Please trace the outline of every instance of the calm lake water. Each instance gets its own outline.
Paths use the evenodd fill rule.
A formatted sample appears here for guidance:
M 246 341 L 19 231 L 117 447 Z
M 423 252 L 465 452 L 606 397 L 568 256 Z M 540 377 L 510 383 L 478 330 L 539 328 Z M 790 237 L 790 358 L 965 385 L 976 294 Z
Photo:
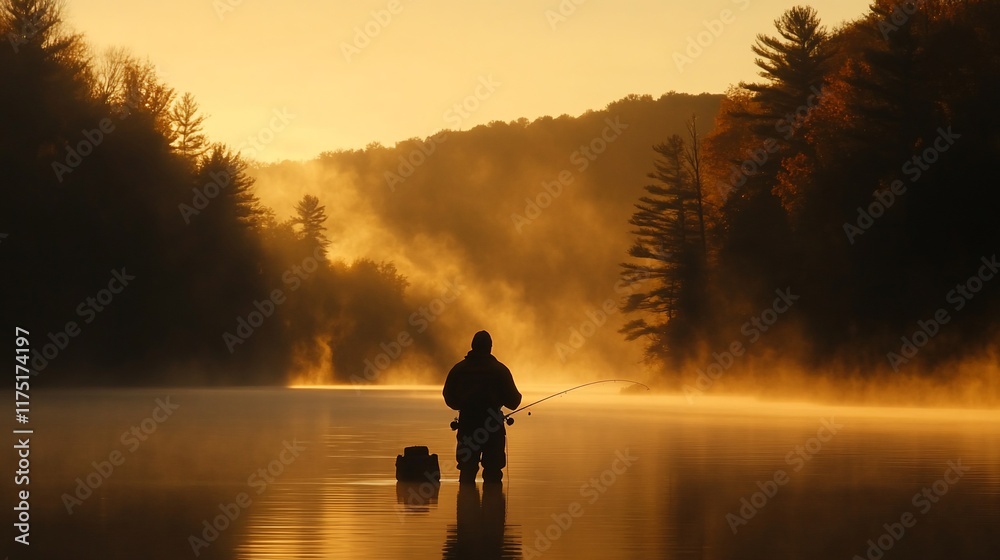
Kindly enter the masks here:
M 443 405 L 438 388 L 359 390 L 307 389 L 37 391 L 33 394 L 30 557 L 11 544 L 12 558 L 237 558 L 241 559 L 364 558 L 838 559 L 999 558 L 1000 543 L 1000 413 L 819 407 L 702 396 L 693 406 L 680 397 L 603 394 L 581 390 L 537 406 L 508 429 L 509 464 L 502 489 L 459 488 L 454 463 L 454 434 L 447 426 L 454 414 Z M 419 444 L 439 454 L 444 479 L 440 485 L 396 486 L 393 461 L 405 446 Z M 544 395 L 528 393 L 525 403 Z

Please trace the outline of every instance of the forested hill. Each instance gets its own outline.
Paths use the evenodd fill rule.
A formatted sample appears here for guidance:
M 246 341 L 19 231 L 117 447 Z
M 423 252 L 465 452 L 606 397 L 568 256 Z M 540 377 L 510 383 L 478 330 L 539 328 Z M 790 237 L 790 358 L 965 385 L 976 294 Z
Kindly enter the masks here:
M 997 190 L 989 186 L 997 153 L 998 43 L 992 29 L 1000 20 L 1000 5 L 991 1 L 928 0 L 910 7 L 879 0 L 852 22 L 830 29 L 816 10 L 801 5 L 787 10 L 750 45 L 761 80 L 731 86 L 716 114 L 714 97 L 629 98 L 583 116 L 492 125 L 386 147 L 328 154 L 308 164 L 284 164 L 255 170 L 263 197 L 278 208 L 289 208 L 297 195 L 311 191 L 344 211 L 331 221 L 335 246 L 344 254 L 369 254 L 392 259 L 414 282 L 461 274 L 470 286 L 458 313 L 449 307 L 446 323 L 492 325 L 517 337 L 508 343 L 523 369 L 550 372 L 587 370 L 635 372 L 639 360 L 661 375 L 666 386 L 691 394 L 776 387 L 801 394 L 818 387 L 857 394 L 869 392 L 872 380 L 884 380 L 882 396 L 902 402 L 959 400 L 994 403 L 1000 391 L 995 351 L 998 331 Z
M 801 5 L 785 11 L 747 47 L 761 80 L 735 84 L 723 95 L 630 96 L 580 115 L 499 122 L 361 149 L 324 153 L 309 161 L 260 164 L 206 137 L 196 95 L 179 93 L 157 75 L 154 64 L 119 48 L 95 54 L 63 21 L 55 0 L 0 0 L 0 81 L 17 86 L 0 88 L 0 279 L 5 317 L 31 333 L 31 366 L 50 383 L 239 383 L 440 381 L 479 328 L 493 332 L 496 352 L 526 382 L 623 374 L 645 376 L 689 395 L 774 388 L 801 394 L 819 386 L 862 395 L 879 379 L 901 403 L 949 399 L 996 403 L 1000 390 L 996 350 L 1000 332 L 998 193 L 992 179 L 1000 150 L 996 93 L 1000 88 L 1000 4 L 991 0 L 927 0 L 912 6 L 877 0 L 856 19 L 830 30 L 816 10 Z
M 445 130 L 425 138 L 402 141 L 391 147 L 372 144 L 362 150 L 329 152 L 310 162 L 288 162 L 251 168 L 261 200 L 285 215 L 303 194 L 316 194 L 327 207 L 331 253 L 348 259 L 364 254 L 376 260 L 391 260 L 408 280 L 415 311 L 433 301 L 439 285 L 460 277 L 466 289 L 455 305 L 449 305 L 420 337 L 431 353 L 452 356 L 467 346 L 473 325 L 493 329 L 499 351 L 520 370 L 553 376 L 612 370 L 623 366 L 637 372 L 643 347 L 625 341 L 618 331 L 624 322 L 617 308 L 625 292 L 619 284 L 618 268 L 631 242 L 628 219 L 653 167 L 654 147 L 672 134 L 687 134 L 688 123 L 694 116 L 702 134 L 711 131 L 722 96 L 674 94 L 630 96 L 579 116 L 563 116 L 492 123 L 463 131 Z M 614 307 L 606 320 L 600 318 L 609 300 Z
M 695 113 L 707 127 L 717 112 L 720 96 L 677 96 L 630 98 L 577 118 L 559 117 L 440 133 L 419 151 L 418 141 L 323 156 L 313 162 L 259 168 L 204 134 L 196 96 L 179 92 L 157 74 L 153 63 L 120 48 L 97 53 L 63 19 L 59 4 L 51 0 L 3 0 L 0 4 L 0 81 L 17 86 L 0 88 L 0 248 L 2 305 L 7 325 L 29 331 L 32 368 L 45 385 L 78 384 L 361 382 L 439 380 L 466 349 L 474 330 L 490 328 L 511 363 L 561 364 L 553 348 L 592 305 L 601 306 L 615 281 L 617 261 L 628 243 L 626 229 L 630 203 L 641 188 L 653 145 Z M 601 345 L 626 346 L 613 326 L 604 326 Z M 549 196 L 542 186 L 563 176 L 568 185 Z M 538 217 L 525 203 L 527 197 L 547 207 Z M 524 214 L 531 224 L 514 224 L 511 214 Z M 412 160 L 412 173 L 399 156 Z

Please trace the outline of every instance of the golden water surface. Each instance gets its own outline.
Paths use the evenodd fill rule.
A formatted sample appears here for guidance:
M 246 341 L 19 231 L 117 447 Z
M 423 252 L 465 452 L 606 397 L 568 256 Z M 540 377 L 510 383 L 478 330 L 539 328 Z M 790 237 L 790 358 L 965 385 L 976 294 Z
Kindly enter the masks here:
M 550 558 L 849 559 L 998 558 L 1000 553 L 1000 412 L 827 407 L 704 396 L 691 403 L 681 397 L 630 395 L 583 390 L 537 405 L 508 428 L 509 463 L 503 487 L 459 487 L 454 466 L 454 433 L 438 388 L 373 389 L 89 390 L 37 393 L 32 441 L 32 556 L 40 558 L 227 558 L 252 559 L 333 558 Z M 396 485 L 394 459 L 408 445 L 426 445 L 440 457 L 442 484 Z M 524 402 L 545 396 L 530 392 Z M 155 412 L 162 402 L 173 410 Z

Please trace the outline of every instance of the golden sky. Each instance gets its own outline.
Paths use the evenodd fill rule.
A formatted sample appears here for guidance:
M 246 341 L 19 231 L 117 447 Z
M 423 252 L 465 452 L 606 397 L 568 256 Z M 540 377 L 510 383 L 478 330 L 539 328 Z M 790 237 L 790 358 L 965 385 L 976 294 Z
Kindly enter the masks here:
M 179 92 L 193 92 L 208 118 L 204 128 L 213 140 L 224 142 L 257 160 L 309 159 L 326 150 L 361 148 L 373 140 L 389 145 L 406 138 L 428 136 L 443 128 L 464 129 L 492 121 L 565 114 L 576 115 L 632 93 L 659 95 L 666 92 L 723 92 L 729 84 L 757 77 L 750 48 L 756 33 L 773 33 L 773 20 L 794 3 L 773 0 L 350 0 L 170 0 L 66 0 L 65 15 L 70 27 L 84 34 L 97 53 L 109 46 L 123 46 L 156 65 L 165 81 Z M 812 0 L 829 29 L 866 11 L 869 0 Z

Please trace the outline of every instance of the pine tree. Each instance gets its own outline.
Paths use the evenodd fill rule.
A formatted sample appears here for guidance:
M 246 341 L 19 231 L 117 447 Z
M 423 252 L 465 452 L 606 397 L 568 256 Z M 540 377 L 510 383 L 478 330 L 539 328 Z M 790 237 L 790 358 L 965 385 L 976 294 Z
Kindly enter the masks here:
M 758 56 L 754 63 L 761 69 L 759 74 L 765 81 L 760 83 L 741 83 L 740 86 L 751 94 L 751 108 L 731 115 L 748 122 L 750 132 L 758 138 L 753 144 L 758 147 L 767 142 L 774 143 L 773 155 L 760 165 L 757 172 L 749 174 L 747 188 L 751 192 L 770 193 L 778 183 L 782 160 L 810 150 L 801 129 L 807 124 L 808 116 L 822 98 L 830 59 L 833 54 L 827 31 L 821 24 L 816 9 L 799 6 L 788 10 L 773 22 L 778 36 L 759 34 L 751 49 Z M 740 153 L 736 165 L 741 164 L 746 155 Z
M 15 131 L 13 143 L 0 138 L 0 150 L 17 158 L 35 158 L 40 150 L 48 151 L 52 143 L 59 145 L 66 137 L 80 132 L 76 121 L 82 108 L 89 103 L 87 48 L 81 36 L 65 30 L 59 3 L 54 0 L 3 0 L 0 4 L 0 69 L 2 73 L 0 92 L 0 105 L 9 109 L 2 125 L 7 131 Z
M 794 250 L 788 207 L 792 206 L 790 187 L 781 181 L 787 173 L 786 165 L 802 167 L 814 156 L 806 132 L 813 109 L 821 103 L 833 50 L 830 46 L 829 36 L 813 8 L 800 6 L 789 9 L 774 21 L 777 36 L 759 34 L 753 49 L 763 82 L 740 85 L 751 96 L 745 108 L 722 117 L 745 122 L 750 137 L 745 143 L 753 152 L 732 154 L 732 161 L 740 171 L 742 186 L 724 202 L 721 214 L 723 241 L 720 247 L 720 278 L 726 285 L 720 286 L 725 294 L 739 294 L 748 301 L 758 301 L 776 286 L 786 285 L 795 268 L 789 263 Z M 779 194 L 787 195 L 784 201 Z
M 84 48 L 81 36 L 63 32 L 62 25 L 61 9 L 58 3 L 52 0 L 6 0 L 0 4 L 0 30 L 4 35 L 3 40 L 7 42 L 15 54 L 21 54 L 23 50 L 30 57 L 35 53 L 41 53 L 44 57 L 63 58 L 63 62 L 72 62 L 80 71 L 86 67 L 85 61 L 75 56 L 82 53 Z
M 249 229 L 259 230 L 263 225 L 266 215 L 265 209 L 253 191 L 255 180 L 246 173 L 246 164 L 239 156 L 222 145 L 216 144 L 202 158 L 194 177 L 195 187 L 206 193 L 210 201 L 207 212 L 218 212 L 227 219 L 237 222 Z
M 170 111 L 171 125 L 175 136 L 173 146 L 177 152 L 196 162 L 208 149 L 208 144 L 205 136 L 202 131 L 202 125 L 205 119 L 204 115 L 199 114 L 198 104 L 191 93 L 186 93 L 173 106 Z
M 319 247 L 324 250 L 330 243 L 325 234 L 325 223 L 327 218 L 325 212 L 325 206 L 320 206 L 318 197 L 310 195 L 304 195 L 302 199 L 297 203 L 295 208 L 297 216 L 293 220 L 293 224 L 301 226 L 300 235 L 302 240 L 306 242 L 310 247 Z
M 765 119 L 771 122 L 793 115 L 813 95 L 820 91 L 825 81 L 827 65 L 832 53 L 828 47 L 829 35 L 821 24 L 816 9 L 799 6 L 788 10 L 779 18 L 773 21 L 779 36 L 758 35 L 752 50 L 758 57 L 754 62 L 761 70 L 758 74 L 765 79 L 764 83 L 741 84 L 745 88 L 754 93 L 754 100 L 759 107 L 760 112 L 750 116 Z
M 680 136 L 674 134 L 666 143 L 655 146 L 654 150 L 660 157 L 655 163 L 655 171 L 648 175 L 657 182 L 645 187 L 647 195 L 641 197 L 629 223 L 637 228 L 630 232 L 637 238 L 627 254 L 640 262 L 622 262 L 621 277 L 630 288 L 636 288 L 627 299 L 623 307 L 623 312 L 641 314 L 639 318 L 629 321 L 621 330 L 628 340 L 647 337 L 647 357 L 654 359 L 672 358 L 678 361 L 685 353 L 684 342 L 693 336 L 703 308 L 703 292 L 706 245 L 704 227 L 696 130 L 692 122 L 691 132 L 696 146 L 689 150 Z

